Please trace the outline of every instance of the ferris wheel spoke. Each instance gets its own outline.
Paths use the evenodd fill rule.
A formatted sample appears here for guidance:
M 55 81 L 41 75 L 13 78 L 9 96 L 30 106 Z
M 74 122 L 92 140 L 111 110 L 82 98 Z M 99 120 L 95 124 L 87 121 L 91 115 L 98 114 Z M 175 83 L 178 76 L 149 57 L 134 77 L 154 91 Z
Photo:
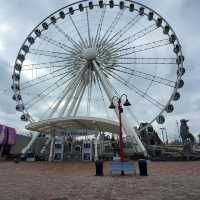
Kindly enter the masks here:
M 34 83 L 36 81 L 44 81 L 44 79 L 48 77 L 50 74 L 51 76 L 49 77 L 52 77 L 52 75 L 55 76 L 55 73 L 59 72 L 63 70 L 68 70 L 64 72 L 70 72 L 71 69 L 72 71 L 76 69 L 74 69 L 74 66 L 73 66 L 66 68 L 67 64 L 66 66 L 63 66 L 63 67 L 56 70 L 50 71 L 50 72 L 46 74 L 35 78 L 27 81 L 21 84 L 22 88 L 25 86 L 27 86 L 27 84 Z
M 97 83 L 100 93 L 101 97 L 103 101 L 104 109 L 106 114 L 108 118 L 110 118 L 107 107 L 103 93 L 103 90 L 102 90 L 100 81 L 98 77 L 96 77 L 97 81 Z
M 101 35 L 102 27 L 104 21 L 106 10 L 106 5 L 105 5 L 101 15 L 100 20 L 98 24 L 97 30 L 94 41 L 94 45 L 96 48 Z
M 42 101 L 44 97 L 45 99 L 46 94 L 45 96 L 45 91 L 46 93 L 49 89 L 51 93 L 51 90 L 50 89 L 54 90 L 52 88 L 53 86 L 57 86 L 57 81 L 61 80 L 67 76 L 64 74 L 63 75 L 60 79 L 57 80 L 52 84 L 43 90 L 42 91 L 42 92 L 35 94 L 35 96 L 30 98 L 25 104 L 28 108 L 32 107 L 34 104 L 40 101 L 40 97 Z M 26 91 L 22 92 L 25 93 L 26 93 Z M 48 93 L 47 96 L 49 95 Z
M 82 58 L 77 56 L 76 58 L 75 54 L 67 54 L 56 52 L 47 51 L 39 50 L 30 50 L 29 52 L 30 54 L 42 56 L 47 57 L 62 59 L 66 61 L 74 61 L 75 59 L 81 61 L 82 61 Z M 54 61 L 50 62 L 48 63 L 53 63 Z
M 81 101 L 85 92 L 87 84 L 85 82 L 84 87 L 85 88 L 83 88 L 79 97 L 77 103 L 75 107 L 73 116 L 76 116 L 81 103 Z
M 67 82 L 72 79 L 75 75 L 74 75 L 68 79 L 63 81 L 64 82 L 60 83 L 58 82 L 60 81 L 67 77 L 67 76 L 65 73 L 64 76 L 57 80 L 52 84 L 43 90 L 33 98 L 32 98 L 25 103 L 25 106 L 26 104 L 27 108 L 31 108 L 32 107 L 36 104 L 43 100 L 47 97 L 53 92 L 62 86 Z M 54 88 L 51 87 L 55 86 L 54 87 Z
M 125 48 L 121 47 L 115 50 L 118 51 L 125 51 L 130 50 L 132 49 L 137 50 L 137 48 L 139 49 L 141 47 L 149 47 L 149 46 L 153 48 L 155 47 L 153 46 L 154 44 L 156 48 L 157 45 L 162 45 L 164 43 L 165 45 L 166 41 L 169 45 L 169 40 L 167 39 L 164 39 L 160 40 L 152 41 L 148 43 L 144 43 L 137 45 Z
M 92 82 L 91 71 L 89 71 L 89 78 L 87 88 L 88 89 L 87 92 L 87 116 L 90 116 L 91 106 L 90 108 L 91 104 L 91 100 L 92 88 Z
M 60 55 L 67 56 L 65 55 L 70 56 L 71 56 L 71 54 L 64 52 L 55 51 L 51 51 L 39 49 L 30 49 L 30 52 L 35 53 L 39 53 L 48 55 L 52 56 L 50 55 Z
M 67 94 L 70 90 L 71 88 L 72 83 L 73 85 L 74 80 L 73 78 L 65 89 L 60 99 L 59 98 L 59 102 L 58 100 L 54 106 L 53 106 L 52 110 L 48 116 L 48 118 L 51 118 L 56 112 L 60 106 Z
M 132 19 L 125 25 L 116 33 L 111 37 L 109 38 L 111 39 L 107 40 L 108 43 L 111 42 L 115 37 L 117 41 L 119 38 L 120 38 L 138 23 L 142 18 L 138 13 L 133 19 Z
M 35 101 L 33 102 L 31 102 L 30 106 L 29 104 L 27 108 L 29 109 L 32 108 L 32 109 L 37 105 L 45 101 L 46 101 L 45 104 L 47 104 L 50 109 L 49 105 L 48 100 L 47 98 L 51 98 L 51 96 L 54 91 L 53 89 L 47 94 L 41 94 L 39 98 L 35 99 Z
M 176 82 L 173 81 L 159 76 L 154 75 L 140 71 L 128 68 L 123 66 L 117 65 L 116 68 L 112 69 L 118 72 L 122 72 L 121 73 L 129 75 L 138 77 L 144 79 L 152 81 L 157 83 L 160 84 L 171 87 L 175 87 Z M 118 68 L 121 68 L 126 70 L 126 71 L 119 69 Z
M 73 116 L 77 116 L 78 109 L 79 109 L 81 101 L 83 97 L 85 90 L 86 86 L 86 84 L 84 88 L 81 92 L 81 94 L 79 98 L 78 99 L 76 106 L 74 110 Z
M 102 37 L 102 38 L 99 39 L 97 43 L 97 46 L 102 46 L 99 44 L 101 44 L 108 33 L 115 22 L 115 21 L 118 17 L 121 12 L 121 10 L 119 11 L 118 12 L 115 17 L 114 19 L 104 33 Z
M 86 86 L 86 83 L 83 83 L 83 87 L 82 87 L 78 97 L 77 96 L 77 100 L 74 107 L 72 115 L 75 116 L 77 115 L 77 112 L 79 108 L 80 104 L 84 94 Z
M 91 36 L 90 26 L 89 17 L 88 9 L 86 6 L 86 16 L 87 26 L 88 36 L 89 46 L 92 47 L 92 43 Z
M 136 33 L 135 34 L 128 37 L 120 41 L 118 41 L 131 27 L 132 29 L 131 25 L 128 29 L 128 30 L 123 30 L 123 28 L 113 36 L 114 37 L 106 41 L 103 41 L 101 44 L 101 46 L 104 46 L 100 49 L 103 51 L 107 49 L 108 48 L 107 46 L 109 43 L 111 47 L 112 48 L 109 48 L 111 53 L 113 53 L 117 52 L 117 50 L 131 44 L 133 41 L 131 39 L 137 35 L 138 33 L 138 35 L 142 33 L 143 33 L 142 37 L 141 35 L 134 39 L 134 42 L 135 41 L 140 38 L 145 36 L 148 32 L 147 30 L 151 28 L 151 30 L 153 26 L 155 26 L 156 25 L 152 25 L 150 26 L 145 28 Z M 134 19 L 136 20 L 132 22 L 136 22 L 132 25 L 134 28 L 134 25 L 142 18 L 139 18 L 138 17 L 138 14 Z M 123 44 L 120 48 L 118 47 L 117 46 L 122 43 L 125 42 L 127 43 L 125 44 Z M 113 42 L 112 39 L 114 39 L 119 33 L 120 34 Z M 106 42 L 107 44 L 106 46 L 104 45 Z M 153 30 L 158 28 L 157 27 L 153 29 Z M 130 25 L 129 23 L 132 23 L 130 22 L 127 24 Z M 137 17 L 138 19 L 138 21 L 137 22 Z M 125 28 L 127 26 L 126 24 Z M 114 47 L 116 46 L 117 48 Z
M 30 67 L 30 66 L 34 67 L 32 66 L 37 66 L 35 67 L 42 65 L 47 65 L 48 66 L 52 64 L 64 62 L 68 61 L 68 59 L 65 59 L 61 60 L 47 62 L 37 63 L 26 64 L 23 64 L 23 67 Z M 23 70 L 23 69 L 22 67 L 22 72 Z
M 76 107 L 77 102 L 81 95 L 83 88 L 84 90 L 85 84 L 83 80 L 80 80 L 80 81 L 77 85 L 74 91 L 73 93 L 72 91 L 72 97 L 70 96 L 67 97 L 66 101 L 71 102 L 67 112 L 66 115 L 67 116 L 72 116 L 73 112 Z
M 21 84 L 22 87 L 32 82 L 39 80 L 48 76 L 56 72 L 58 72 L 66 68 L 64 66 L 63 68 L 55 70 L 49 73 L 38 77 L 31 80 L 29 80 Z
M 48 102 L 48 109 L 44 112 L 42 112 L 44 113 L 40 115 L 40 120 L 44 120 L 42 119 L 47 118 L 46 115 L 47 117 L 49 113 L 52 109 L 52 108 L 61 97 L 62 94 L 63 96 L 63 93 L 65 89 L 65 88 L 62 90 L 61 91 L 56 97 L 52 97 L 52 103 L 49 104 Z
M 86 47 L 85 43 L 76 25 L 72 17 L 71 16 L 70 14 L 69 17 L 78 35 L 84 47 Z
M 81 46 L 69 35 L 58 25 L 56 24 L 54 24 L 54 26 L 57 30 L 59 32 L 71 43 L 74 47 L 75 48 L 81 49 Z
M 163 39 L 165 40 L 161 40 L 148 43 L 139 45 L 137 46 L 132 47 L 128 48 L 125 48 L 117 51 L 122 52 L 126 51 L 128 52 L 120 54 L 114 58 L 120 58 L 124 56 L 130 55 L 135 53 L 142 52 L 150 50 L 157 48 L 163 47 L 171 44 L 169 42 L 167 39 Z M 133 49 L 133 51 L 128 51 L 129 50 L 130 50 Z
M 148 26 L 133 34 L 121 40 L 117 39 L 114 41 L 113 42 L 113 47 L 114 47 L 122 43 L 126 42 L 126 44 L 130 44 L 140 39 L 141 39 L 154 31 L 158 29 L 158 27 L 154 24 L 152 24 Z
M 44 82 L 52 80 L 63 75 L 64 74 L 70 75 L 70 74 L 74 72 L 74 70 L 70 70 L 66 71 L 56 75 L 54 75 L 48 78 L 36 80 L 38 81 L 36 82 L 31 83 L 33 82 L 29 82 L 29 84 L 24 85 L 26 86 L 21 87 L 21 90 L 24 90 L 28 88 L 36 86 L 41 83 L 45 83 Z
M 85 68 L 86 67 L 82 67 L 76 74 L 76 75 L 70 82 L 65 89 L 65 90 L 62 97 L 61 98 L 55 105 L 52 110 L 48 117 L 51 118 L 56 112 L 60 106 L 61 104 L 64 100 L 70 91 L 70 90 L 73 91 L 72 88 L 74 88 L 74 85 L 76 85 L 78 81 L 82 76 L 84 72 Z M 59 116 L 62 116 L 65 111 L 66 107 L 68 104 L 69 103 L 65 101 L 63 106 L 59 114 Z
M 118 58 L 119 61 L 115 62 L 115 64 L 128 64 L 126 65 L 131 64 L 176 64 L 176 59 L 175 57 L 171 57 L 165 58 L 159 57 L 151 58 L 153 57 L 146 58 L 148 57 L 121 57 L 123 58 Z M 124 59 L 127 62 L 123 62 Z
M 51 69 L 57 68 L 61 68 L 65 65 L 54 65 L 50 66 L 44 66 L 32 68 L 25 68 L 20 71 L 25 71 L 38 70 Z
M 116 80 L 120 82 L 123 85 L 130 89 L 133 89 L 137 95 L 141 96 L 143 98 L 154 105 L 155 106 L 161 110 L 166 106 L 163 105 L 158 101 L 149 95 L 138 88 L 133 84 L 134 83 L 129 82 L 116 73 L 114 71 L 111 75 L 111 73 L 107 71 L 106 73 L 107 73 Z
M 99 49 L 99 57 L 102 57 L 107 55 L 108 53 L 109 52 L 112 57 L 118 56 L 117 55 L 117 54 L 113 48 L 111 44 L 106 44 L 105 46 Z
M 169 62 L 165 61 L 161 62 L 162 61 L 158 62 L 160 61 L 156 62 L 141 61 L 139 62 L 135 61 L 133 62 L 117 62 L 114 64 L 125 65 L 134 65 L 132 64 L 141 65 L 139 64 L 146 65 L 173 65 L 177 63 L 175 62 L 170 61 L 172 62 L 168 61 Z
M 65 44 L 61 42 L 51 38 L 50 37 L 45 35 L 41 35 L 40 38 L 41 39 L 46 42 L 54 46 L 55 47 L 59 48 L 65 51 L 65 52 L 76 51 L 76 49 Z
M 63 106 L 59 113 L 59 117 L 63 117 L 72 98 L 80 83 L 82 79 L 82 74 L 84 73 L 80 73 L 77 78 L 77 79 L 74 80 L 71 85 L 69 89 L 64 98 L 65 98 L 65 101 Z
M 67 58 L 63 56 L 51 55 L 40 52 L 29 51 L 30 54 L 42 56 L 54 58 L 59 58 L 64 59 Z
M 139 126 L 140 125 L 140 121 L 139 120 L 137 116 L 136 118 L 136 115 L 134 113 L 130 108 L 131 107 L 127 107 L 127 110 L 128 112 L 137 124 Z
M 50 65 L 43 66 L 39 66 L 39 67 L 35 65 L 35 67 L 33 68 L 30 67 L 31 65 L 28 67 L 30 68 L 25 68 L 21 70 L 22 72 L 27 71 L 37 72 L 38 70 L 53 69 L 53 70 L 57 68 L 59 69 L 65 67 L 67 70 L 75 68 L 73 69 L 75 69 L 79 66 L 73 63 L 75 62 L 69 62 L 61 65 L 54 65 L 48 66 Z
M 110 52 L 113 54 L 117 52 L 119 50 L 117 49 L 122 49 L 122 48 L 130 45 L 136 41 L 140 39 L 141 39 L 149 34 L 154 31 L 158 29 L 158 27 L 154 24 L 151 25 L 141 30 L 136 33 L 133 34 L 128 37 L 124 38 L 126 39 L 119 40 L 119 39 L 118 37 L 115 41 L 114 40 L 110 46 Z M 103 48 L 103 50 L 107 49 L 107 46 Z M 121 46 L 118 45 L 122 44 L 121 45 Z M 125 42 L 127 43 L 124 43 Z
M 106 40 L 107 42 L 107 40 L 112 33 L 118 23 L 124 12 L 124 8 L 123 10 L 119 10 L 118 12 L 114 18 L 110 25 L 105 32 L 99 43 L 101 45 L 99 45 L 100 47 L 103 42 L 104 44 Z

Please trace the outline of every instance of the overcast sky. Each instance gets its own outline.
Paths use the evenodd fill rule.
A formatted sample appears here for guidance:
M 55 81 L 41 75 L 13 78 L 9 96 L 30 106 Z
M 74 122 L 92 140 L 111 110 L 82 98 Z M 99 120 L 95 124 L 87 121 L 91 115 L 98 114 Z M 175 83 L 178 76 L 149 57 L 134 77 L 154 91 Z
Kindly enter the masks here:
M 172 136 L 177 133 L 176 121 L 185 118 L 190 120 L 189 124 L 191 132 L 195 134 L 200 133 L 200 61 L 199 57 L 200 47 L 200 28 L 199 24 L 200 14 L 199 10 L 200 8 L 200 0 L 164 0 L 160 1 L 156 0 L 138 0 L 138 2 L 143 3 L 156 11 L 167 20 L 172 27 L 173 27 L 181 42 L 186 61 L 185 63 L 186 73 L 184 77 L 185 85 L 183 89 L 181 89 L 181 100 L 176 104 L 175 111 L 168 117 L 164 126 L 166 126 L 168 134 Z M 73 1 L 63 0 L 0 0 L 0 71 L 0 96 L 1 94 L 0 103 L 0 123 L 9 125 L 14 127 L 23 128 L 24 124 L 19 120 L 19 115 L 15 110 L 15 104 L 12 100 L 12 92 L 10 89 L 13 66 L 16 56 L 21 45 L 28 34 L 41 20 L 54 11 Z

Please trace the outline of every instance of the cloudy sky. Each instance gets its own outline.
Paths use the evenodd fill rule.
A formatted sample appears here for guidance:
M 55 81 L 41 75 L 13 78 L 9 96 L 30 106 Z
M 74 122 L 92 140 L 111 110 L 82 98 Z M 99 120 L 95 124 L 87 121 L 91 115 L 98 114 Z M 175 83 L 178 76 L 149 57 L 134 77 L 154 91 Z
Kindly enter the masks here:
M 173 114 L 169 115 L 164 126 L 165 126 L 170 137 L 173 138 L 177 133 L 176 121 L 185 118 L 190 120 L 189 124 L 191 132 L 197 135 L 200 131 L 200 70 L 200 62 L 199 58 L 200 46 L 200 30 L 199 21 L 200 15 L 199 11 L 200 7 L 200 0 L 163 0 L 162 2 L 157 0 L 138 0 L 138 2 L 143 3 L 156 11 L 167 20 L 174 29 L 181 42 L 186 61 L 185 62 L 186 74 L 184 77 L 185 85 L 183 89 L 181 89 L 181 100 L 177 103 Z M 15 104 L 12 100 L 12 92 L 10 89 L 13 66 L 16 56 L 21 45 L 28 34 L 41 20 L 54 11 L 64 6 L 69 3 L 75 1 L 69 0 L 21 0 L 0 0 L 0 59 L 0 92 L 1 96 L 0 101 L 0 123 L 9 125 L 15 127 L 22 128 L 26 125 L 19 120 L 19 115 L 15 110 Z

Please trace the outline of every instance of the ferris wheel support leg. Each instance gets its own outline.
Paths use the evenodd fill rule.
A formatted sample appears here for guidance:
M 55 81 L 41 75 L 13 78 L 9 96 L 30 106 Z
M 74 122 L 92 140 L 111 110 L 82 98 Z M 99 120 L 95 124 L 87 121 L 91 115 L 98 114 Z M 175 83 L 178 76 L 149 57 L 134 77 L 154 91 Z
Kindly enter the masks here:
M 129 137 L 133 139 L 133 144 L 135 143 L 137 144 L 135 148 L 140 151 L 142 150 L 143 153 L 144 151 L 144 156 L 147 156 L 147 153 L 145 148 L 138 136 L 136 132 L 129 124 L 127 119 L 125 115 L 120 116 L 122 117 L 123 128 L 127 134 L 127 136 L 131 136 Z M 138 148 L 139 145 L 139 150 Z
M 35 133 L 31 135 L 33 136 L 32 137 L 29 143 L 23 148 L 21 152 L 22 154 L 26 154 L 28 150 L 29 150 L 36 140 L 39 134 L 40 133 Z
M 143 152 L 146 157 L 146 150 L 144 146 L 140 140 L 137 134 L 130 125 L 127 121 L 124 115 L 122 117 L 122 121 L 123 129 L 126 134 L 126 135 L 131 136 L 131 137 L 133 140 L 133 142 L 136 142 L 138 149 L 137 147 L 138 152 Z M 98 65 L 94 60 L 93 63 L 93 64 L 99 78 L 108 97 L 111 102 L 112 100 L 113 95 L 114 97 L 112 90 L 109 86 L 109 85 L 108 81 Z M 119 116 L 119 114 L 117 108 L 115 108 L 115 112 L 117 116 L 118 118 Z
M 49 156 L 49 162 L 51 162 L 55 159 L 53 158 L 54 156 L 54 147 L 55 139 L 55 135 L 53 134 L 52 133 L 51 142 Z
M 98 141 L 97 136 L 98 138 L 98 133 L 96 133 L 95 136 L 95 151 L 94 160 L 97 161 L 98 159 Z

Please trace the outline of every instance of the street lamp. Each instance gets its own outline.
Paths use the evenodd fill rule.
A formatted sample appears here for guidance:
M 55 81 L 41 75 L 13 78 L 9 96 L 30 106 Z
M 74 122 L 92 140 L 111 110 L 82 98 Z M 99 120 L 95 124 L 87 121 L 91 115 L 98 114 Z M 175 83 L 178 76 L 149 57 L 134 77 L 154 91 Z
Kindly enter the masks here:
M 120 97 L 114 96 L 113 95 L 111 103 L 109 107 L 111 109 L 115 109 L 117 105 L 117 107 L 119 112 L 119 128 L 120 126 L 119 133 L 119 141 L 120 155 L 120 159 L 122 163 L 124 160 L 124 156 L 123 143 L 122 132 L 122 128 L 121 113 L 123 113 L 123 109 L 122 105 L 124 106 L 131 106 L 130 102 L 129 102 L 126 94 L 122 94 Z M 124 96 L 125 98 L 125 100 L 123 104 L 122 104 L 122 100 Z M 117 104 L 115 107 L 114 100 L 118 101 L 117 102 Z M 122 174 L 124 174 L 123 170 L 121 173 Z

